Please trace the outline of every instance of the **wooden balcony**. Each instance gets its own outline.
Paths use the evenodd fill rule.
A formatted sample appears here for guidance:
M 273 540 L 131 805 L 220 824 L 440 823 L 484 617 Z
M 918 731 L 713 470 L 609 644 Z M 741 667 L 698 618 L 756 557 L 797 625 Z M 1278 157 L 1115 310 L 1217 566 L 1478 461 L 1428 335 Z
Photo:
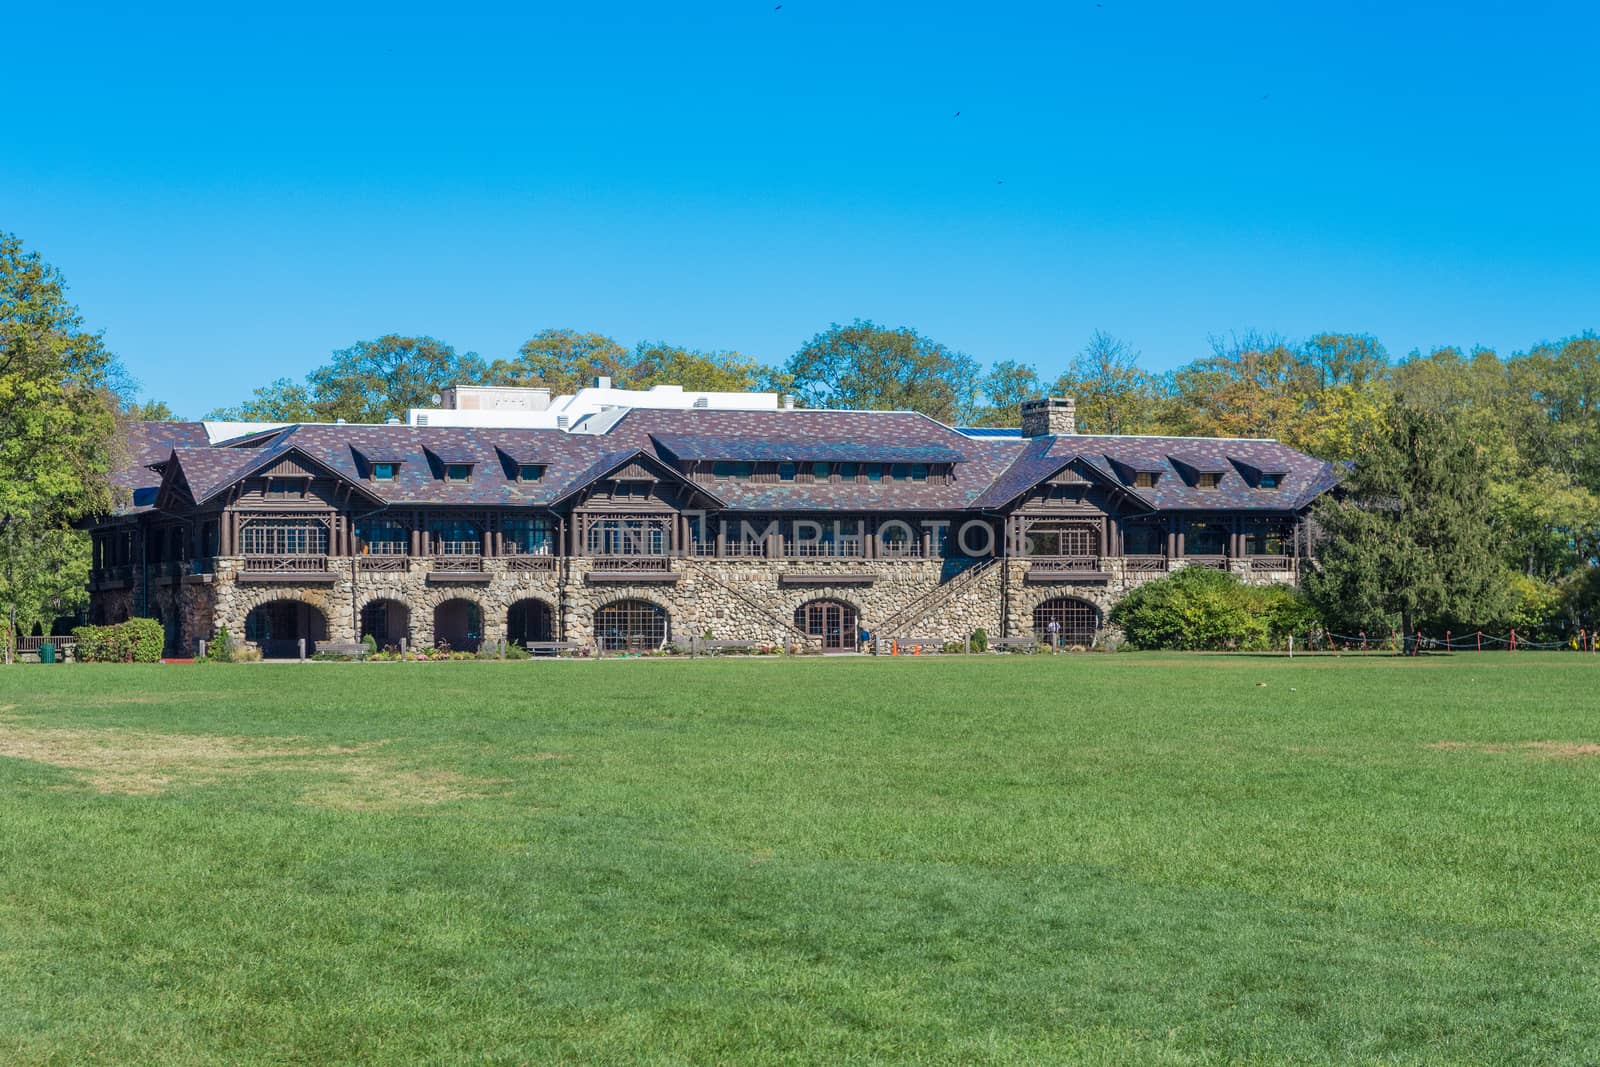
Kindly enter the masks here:
M 479 542 L 443 542 L 441 546 L 442 551 L 434 556 L 432 568 L 426 576 L 429 583 L 488 583 L 493 577 L 486 569 Z
M 1059 581 L 1104 582 L 1110 580 L 1110 574 L 1102 558 L 1095 555 L 1065 555 L 1061 556 L 1028 556 L 1028 570 L 1024 578 L 1028 581 Z
M 586 579 L 592 582 L 670 583 L 680 580 L 681 574 L 673 568 L 674 561 L 671 557 L 642 555 L 638 556 L 615 555 L 594 557 Z
M 336 576 L 329 563 L 329 558 L 324 554 L 287 554 L 283 555 L 246 555 L 243 559 L 243 566 L 238 575 L 238 581 L 244 583 L 332 583 Z

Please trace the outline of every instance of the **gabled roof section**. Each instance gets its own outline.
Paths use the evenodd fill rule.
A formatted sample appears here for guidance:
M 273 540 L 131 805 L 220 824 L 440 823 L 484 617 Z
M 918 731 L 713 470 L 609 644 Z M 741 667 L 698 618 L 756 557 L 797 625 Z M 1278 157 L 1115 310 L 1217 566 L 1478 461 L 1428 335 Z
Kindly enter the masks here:
M 1009 508 L 1021 497 L 1040 484 L 1071 468 L 1090 480 L 1124 494 L 1139 506 L 1148 508 L 1148 503 L 1135 494 L 1129 493 L 1103 464 L 1090 455 L 1054 450 L 1054 440 L 1050 438 L 1032 438 L 1029 442 L 1027 450 L 973 502 L 972 506 L 984 510 L 1000 511 Z
M 190 504 L 200 506 L 223 490 L 246 477 L 249 469 L 259 464 L 263 453 L 253 450 L 207 448 L 176 448 L 164 466 L 163 499 L 168 491 L 182 489 Z
M 589 486 L 636 463 L 654 472 L 663 480 L 678 484 L 704 496 L 718 506 L 726 506 L 726 502 L 710 489 L 686 478 L 677 470 L 651 452 L 643 449 L 629 448 L 604 453 L 587 469 L 570 480 L 563 492 L 552 501 L 552 506 L 565 502 Z
M 109 477 L 111 483 L 128 503 L 124 503 L 116 509 L 119 514 L 130 514 L 148 510 L 154 506 L 156 492 L 163 480 L 160 472 L 152 468 L 170 459 L 173 449 L 180 447 L 206 447 L 210 441 L 201 422 L 171 422 L 129 421 L 120 424 L 120 442 Z

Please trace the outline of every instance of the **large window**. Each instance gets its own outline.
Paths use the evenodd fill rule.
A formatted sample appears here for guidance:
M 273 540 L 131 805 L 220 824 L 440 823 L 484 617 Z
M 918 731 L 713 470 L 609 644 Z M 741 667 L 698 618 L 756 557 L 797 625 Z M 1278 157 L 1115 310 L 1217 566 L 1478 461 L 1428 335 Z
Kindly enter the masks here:
M 1085 556 L 1098 555 L 1099 531 L 1095 528 L 1081 524 L 1037 523 L 1028 529 L 1025 542 L 1026 554 L 1030 556 Z
M 540 517 L 506 519 L 502 525 L 505 549 L 508 554 L 545 555 L 552 554 L 554 543 L 554 528 L 551 519 Z
M 666 518 L 597 518 L 590 521 L 586 536 L 587 553 L 594 556 L 613 555 L 663 555 L 666 551 L 667 541 Z
M 1126 555 L 1135 556 L 1164 556 L 1166 551 L 1167 532 L 1165 527 L 1149 523 L 1128 523 L 1124 528 L 1124 550 Z
M 641 600 L 621 600 L 597 609 L 594 616 L 595 637 L 606 651 L 645 651 L 661 648 L 670 639 L 670 619 L 666 610 L 650 602 Z
M 241 532 L 241 549 L 245 555 L 325 555 L 328 550 L 328 528 L 324 522 L 306 519 L 264 519 L 246 519 Z
M 1220 523 L 1193 522 L 1188 524 L 1185 534 L 1184 554 L 1190 556 L 1224 556 L 1227 551 L 1227 532 Z
M 374 555 L 405 555 L 408 551 L 408 532 L 402 523 L 392 518 L 368 518 L 357 521 L 356 532 L 363 552 Z
M 1246 527 L 1244 538 L 1244 548 L 1246 555 L 1282 556 L 1290 554 L 1292 547 L 1292 532 L 1286 524 L 1268 523 L 1258 523 Z
M 440 554 L 450 556 L 473 556 L 482 554 L 481 527 L 473 520 L 458 518 L 439 518 L 429 522 L 429 530 Z

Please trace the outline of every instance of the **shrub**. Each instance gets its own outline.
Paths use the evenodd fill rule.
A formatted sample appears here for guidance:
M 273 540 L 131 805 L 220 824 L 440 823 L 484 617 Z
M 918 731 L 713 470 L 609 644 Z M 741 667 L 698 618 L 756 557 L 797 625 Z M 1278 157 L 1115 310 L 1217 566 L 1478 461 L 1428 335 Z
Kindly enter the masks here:
M 159 620 L 145 618 L 134 618 L 118 624 L 106 626 L 82 626 L 74 629 L 73 635 L 77 640 L 77 658 L 83 662 L 159 662 L 165 643 L 165 632 Z
M 222 626 L 218 630 L 213 640 L 208 644 L 206 657 L 209 661 L 223 663 L 235 662 L 238 650 L 226 626 Z
M 362 635 L 361 642 L 365 648 L 365 652 L 366 656 L 370 657 L 378 651 L 378 646 L 375 638 L 371 633 Z
M 1166 577 L 1138 587 L 1112 609 L 1108 621 L 1122 630 L 1131 646 L 1144 649 L 1232 651 L 1273 649 L 1291 633 L 1304 633 L 1316 623 L 1316 615 L 1304 598 L 1288 587 L 1248 587 L 1231 574 L 1202 567 L 1186 567 Z
M 504 651 L 504 658 L 508 660 L 526 660 L 531 658 L 532 654 L 522 645 L 512 642 L 507 642 Z
M 971 637 L 971 647 L 973 652 L 987 652 L 989 639 L 985 628 L 979 627 L 972 632 Z

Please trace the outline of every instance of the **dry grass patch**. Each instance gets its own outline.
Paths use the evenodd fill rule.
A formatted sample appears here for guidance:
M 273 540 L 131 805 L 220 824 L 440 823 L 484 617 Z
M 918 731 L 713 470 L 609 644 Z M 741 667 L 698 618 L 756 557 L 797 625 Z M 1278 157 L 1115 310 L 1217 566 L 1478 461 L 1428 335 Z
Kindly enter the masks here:
M 32 725 L 0 713 L 0 757 L 23 759 L 71 771 L 80 783 L 103 794 L 153 795 L 175 787 L 206 785 L 245 775 L 274 772 L 326 772 L 331 778 L 328 784 L 303 795 L 305 802 L 340 807 L 370 808 L 430 804 L 476 795 L 475 788 L 491 784 L 448 772 L 426 772 L 396 768 L 392 762 L 363 755 L 387 741 L 348 746 L 307 744 L 295 738 L 262 739 L 213 735 L 166 734 L 124 729 L 87 729 Z
M 1467 750 L 1488 753 L 1500 753 L 1521 752 L 1527 755 L 1561 759 L 1587 757 L 1600 755 L 1600 743 L 1581 742 L 1530 741 L 1513 743 L 1505 742 L 1498 743 L 1482 742 L 1442 741 L 1427 745 L 1431 749 L 1449 751 Z

